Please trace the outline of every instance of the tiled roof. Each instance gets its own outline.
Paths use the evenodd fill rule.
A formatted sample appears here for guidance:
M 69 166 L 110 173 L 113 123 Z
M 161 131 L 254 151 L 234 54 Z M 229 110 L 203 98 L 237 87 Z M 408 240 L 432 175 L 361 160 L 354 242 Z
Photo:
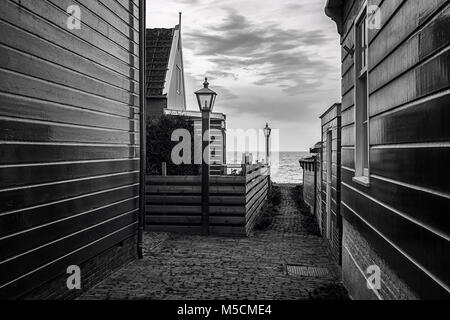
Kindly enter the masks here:
M 146 29 L 146 51 L 147 49 L 146 57 L 147 61 L 146 62 L 147 66 L 146 70 L 147 90 L 147 96 L 162 96 L 164 91 L 166 74 L 167 72 L 174 32 L 175 28 L 166 29 L 160 28 Z

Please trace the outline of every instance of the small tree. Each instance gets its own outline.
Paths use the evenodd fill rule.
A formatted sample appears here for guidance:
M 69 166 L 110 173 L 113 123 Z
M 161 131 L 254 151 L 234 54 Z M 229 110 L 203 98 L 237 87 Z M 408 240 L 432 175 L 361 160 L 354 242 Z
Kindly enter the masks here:
M 152 175 L 162 175 L 162 164 L 164 161 L 167 165 L 167 175 L 199 175 L 199 166 L 192 164 L 186 164 L 176 165 L 172 162 L 171 157 L 172 150 L 179 142 L 170 140 L 173 132 L 178 129 L 185 129 L 189 131 L 192 138 L 194 135 L 194 130 L 193 121 L 187 117 L 179 116 L 164 115 L 160 117 L 147 122 L 147 157 L 146 161 L 147 169 L 147 174 Z M 192 140 L 191 142 L 191 152 L 192 158 L 194 153 L 194 148 Z M 191 163 L 193 163 L 193 159 L 191 159 Z

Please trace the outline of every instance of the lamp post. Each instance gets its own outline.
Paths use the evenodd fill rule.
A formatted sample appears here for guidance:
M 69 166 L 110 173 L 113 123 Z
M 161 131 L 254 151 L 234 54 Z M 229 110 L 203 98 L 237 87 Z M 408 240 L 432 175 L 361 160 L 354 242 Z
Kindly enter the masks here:
M 202 116 L 202 191 L 202 235 L 209 235 L 209 177 L 210 173 L 209 164 L 210 156 L 209 151 L 210 137 L 209 139 L 210 119 L 210 114 L 214 106 L 217 94 L 209 88 L 209 83 L 205 77 L 204 87 L 196 92 L 195 93 Z M 207 155 L 207 159 L 205 159 L 205 151 L 208 150 Z M 207 133 L 207 140 L 204 138 Z
M 270 162 L 270 140 L 271 130 L 273 130 L 269 127 L 268 123 L 266 123 L 266 127 L 262 130 L 264 130 L 264 134 L 266 138 L 266 164 L 269 164 Z

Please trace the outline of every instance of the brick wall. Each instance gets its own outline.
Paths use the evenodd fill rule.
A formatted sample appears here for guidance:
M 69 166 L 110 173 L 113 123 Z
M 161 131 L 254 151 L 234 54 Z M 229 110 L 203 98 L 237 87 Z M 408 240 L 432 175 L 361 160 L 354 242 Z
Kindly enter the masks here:
M 57 276 L 49 282 L 22 297 L 22 299 L 29 300 L 53 300 L 74 299 L 94 286 L 110 275 L 115 271 L 121 267 L 137 258 L 137 238 L 135 236 L 125 240 L 121 243 L 109 249 L 80 265 L 81 273 L 81 290 L 68 290 L 66 284 L 69 274 L 62 274 Z
M 396 275 L 386 263 L 372 248 L 362 235 L 350 223 L 343 219 L 343 236 L 342 271 L 343 281 L 345 286 L 348 290 L 351 297 L 356 297 L 359 299 L 384 299 L 382 300 L 414 299 L 418 298 L 408 286 L 400 279 Z M 381 289 L 375 293 L 367 288 L 367 268 L 373 265 L 379 266 L 381 273 Z

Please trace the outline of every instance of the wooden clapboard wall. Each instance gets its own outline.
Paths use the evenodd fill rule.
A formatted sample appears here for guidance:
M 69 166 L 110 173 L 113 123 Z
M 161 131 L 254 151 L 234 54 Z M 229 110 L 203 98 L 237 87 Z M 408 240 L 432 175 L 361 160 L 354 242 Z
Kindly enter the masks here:
M 352 182 L 355 171 L 354 148 L 354 73 L 353 58 L 343 50 L 342 55 L 342 209 L 345 220 L 363 235 L 374 250 L 419 297 L 428 298 L 448 297 L 450 293 L 450 185 L 450 125 L 450 58 L 450 1 L 440 0 L 369 0 L 368 5 L 379 5 L 381 12 L 381 29 L 369 30 L 370 172 L 370 188 Z M 353 48 L 353 21 L 361 8 L 363 0 L 347 1 L 343 9 L 344 22 L 342 44 Z M 345 247 L 347 251 L 357 260 L 356 249 Z M 381 295 L 389 296 L 384 283 Z M 361 261 L 360 268 L 366 268 Z
M 247 174 L 243 176 L 210 176 L 210 233 L 216 235 L 239 235 L 244 236 L 250 233 L 267 197 L 268 189 L 268 168 L 264 166 L 247 166 Z M 148 176 L 146 191 L 146 230 L 154 231 L 177 232 L 191 234 L 201 234 L 201 221 L 202 217 L 201 200 L 201 176 Z
M 139 2 L 123 0 L 3 0 L 0 4 L 0 297 L 15 298 L 65 272 L 68 265 L 80 264 L 124 240 L 136 235 L 138 210 L 139 168 Z M 80 6 L 82 24 L 80 30 L 68 30 L 66 9 L 70 5 Z
M 321 223 L 323 232 L 323 236 L 336 262 L 340 264 L 341 258 L 342 230 L 342 222 L 340 210 L 341 183 L 341 173 L 339 169 L 341 166 L 341 104 L 333 104 L 321 117 L 322 140 L 321 175 L 321 205 L 320 207 L 322 220 Z M 327 182 L 329 171 L 328 164 L 329 155 L 331 160 L 331 166 L 330 196 L 329 215 L 327 214 L 328 206 Z M 330 143 L 331 149 L 327 148 Z M 327 140 L 331 137 L 331 141 Z
M 267 199 L 271 182 L 270 179 L 270 168 L 264 165 L 256 164 L 246 168 L 246 175 L 245 179 L 246 183 L 245 202 L 246 202 L 245 209 L 246 209 L 245 220 L 245 226 L 246 234 L 249 235 L 252 231 L 256 222 L 260 216 L 261 210 Z

